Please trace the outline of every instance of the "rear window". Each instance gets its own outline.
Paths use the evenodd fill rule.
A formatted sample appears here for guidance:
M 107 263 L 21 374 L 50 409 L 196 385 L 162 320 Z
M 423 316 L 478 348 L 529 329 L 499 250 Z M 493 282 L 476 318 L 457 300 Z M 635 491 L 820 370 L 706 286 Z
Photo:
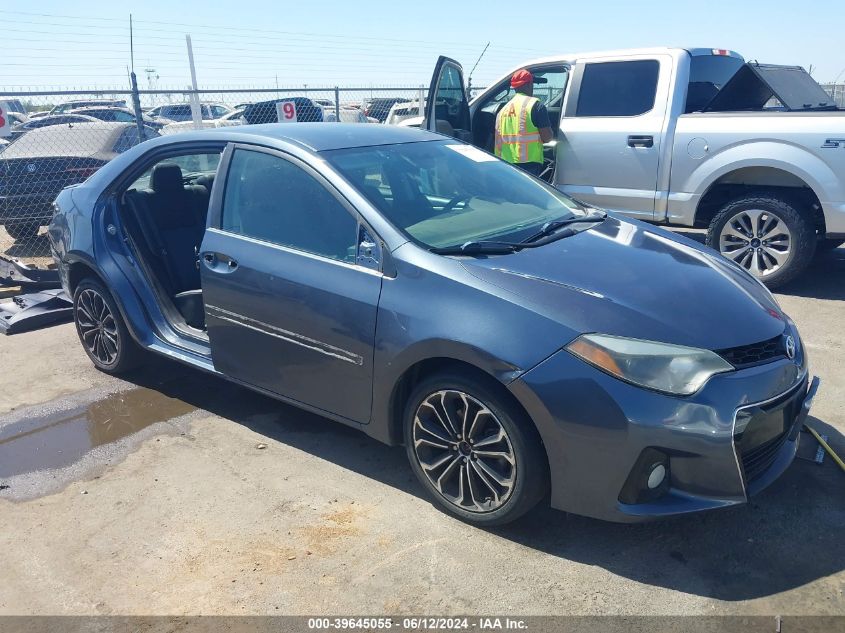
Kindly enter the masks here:
M 191 109 L 189 105 L 179 105 L 175 106 L 169 106 L 163 109 L 164 115 L 177 116 L 191 116 Z
M 685 109 L 686 113 L 702 111 L 721 89 L 735 74 L 744 63 L 742 59 L 723 55 L 693 55 L 690 61 L 690 76 Z
M 636 60 L 629 61 L 589 63 L 585 65 L 576 110 L 576 117 L 620 117 L 641 115 L 649 111 L 654 107 L 660 63 L 656 60 Z

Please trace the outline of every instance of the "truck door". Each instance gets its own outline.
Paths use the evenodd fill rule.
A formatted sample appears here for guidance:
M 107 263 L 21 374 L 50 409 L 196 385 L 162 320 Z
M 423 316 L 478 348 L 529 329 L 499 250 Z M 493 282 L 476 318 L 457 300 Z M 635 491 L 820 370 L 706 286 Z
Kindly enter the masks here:
M 564 192 L 591 205 L 617 211 L 650 221 L 654 216 L 660 153 L 666 122 L 672 60 L 670 56 L 637 56 L 620 58 L 596 58 L 578 62 L 575 66 L 560 128 L 555 185 Z
M 472 141 L 471 126 L 467 93 L 465 87 L 462 67 L 457 61 L 440 55 L 437 62 L 429 89 L 422 128 L 450 136 L 468 142 Z

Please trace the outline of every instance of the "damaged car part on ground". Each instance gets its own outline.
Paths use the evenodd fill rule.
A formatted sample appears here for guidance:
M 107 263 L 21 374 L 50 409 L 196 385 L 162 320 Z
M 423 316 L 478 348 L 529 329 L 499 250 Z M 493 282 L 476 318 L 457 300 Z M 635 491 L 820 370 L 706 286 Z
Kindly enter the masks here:
M 797 329 L 764 286 L 735 264 L 696 243 L 647 224 L 587 208 L 528 175 L 467 144 L 418 130 L 373 126 L 301 124 L 208 130 L 150 141 L 119 156 L 82 185 L 63 191 L 48 234 L 64 287 L 74 299 L 74 317 L 81 342 L 94 364 L 105 372 L 118 373 L 143 360 L 144 350 L 162 354 L 360 429 L 383 442 L 405 445 L 411 466 L 430 498 L 442 509 L 479 526 L 516 520 L 549 493 L 554 508 L 613 521 L 630 521 L 737 505 L 781 475 L 795 457 L 798 433 L 817 389 Z

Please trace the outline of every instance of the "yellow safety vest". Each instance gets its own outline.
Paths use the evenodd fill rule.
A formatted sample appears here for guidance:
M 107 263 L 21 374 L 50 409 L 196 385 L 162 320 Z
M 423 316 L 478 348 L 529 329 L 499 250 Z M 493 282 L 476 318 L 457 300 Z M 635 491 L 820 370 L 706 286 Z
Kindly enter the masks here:
M 533 106 L 539 99 L 518 93 L 499 112 L 496 119 L 495 144 L 495 155 L 511 163 L 543 163 L 543 146 L 539 131 L 531 119 L 531 111 Z

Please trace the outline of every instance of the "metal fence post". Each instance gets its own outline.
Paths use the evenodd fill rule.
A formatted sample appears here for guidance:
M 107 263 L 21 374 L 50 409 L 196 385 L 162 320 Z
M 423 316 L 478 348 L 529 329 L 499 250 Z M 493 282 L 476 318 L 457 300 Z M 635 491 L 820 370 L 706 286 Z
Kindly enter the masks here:
M 337 85 L 335 88 L 335 104 L 336 118 L 336 122 L 341 123 L 340 110 L 340 90 Z
M 146 140 L 145 127 L 143 121 L 143 115 L 140 103 L 140 95 L 138 89 L 136 73 L 133 70 L 130 75 L 131 89 L 132 94 L 131 97 L 137 130 L 141 141 Z
M 195 129 L 202 129 L 202 114 L 197 83 L 192 44 L 190 35 L 186 34 L 186 40 L 189 64 L 192 83 L 192 89 L 190 101 L 191 106 L 192 118 Z

